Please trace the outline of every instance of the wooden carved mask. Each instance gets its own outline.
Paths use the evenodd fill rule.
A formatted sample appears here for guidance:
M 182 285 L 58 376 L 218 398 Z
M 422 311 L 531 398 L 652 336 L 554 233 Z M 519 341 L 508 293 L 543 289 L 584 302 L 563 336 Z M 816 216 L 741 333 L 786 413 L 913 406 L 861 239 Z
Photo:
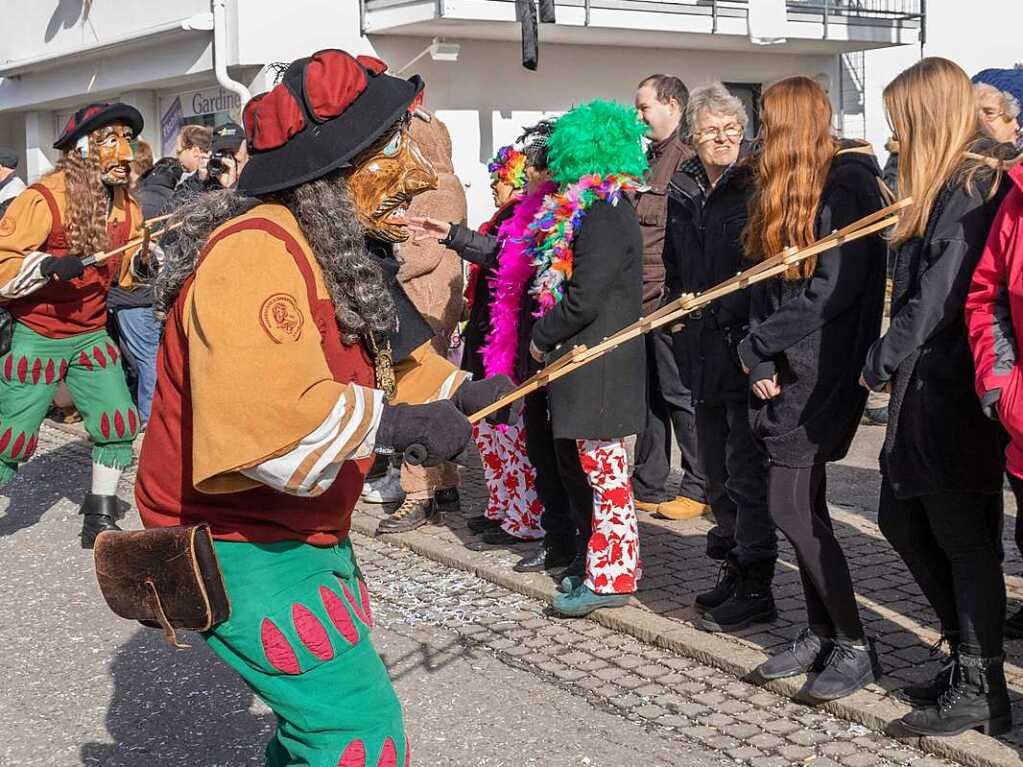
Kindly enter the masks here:
M 410 134 L 408 120 L 403 120 L 355 159 L 347 177 L 349 191 L 359 216 L 369 235 L 375 239 L 393 243 L 403 242 L 408 239 L 407 220 L 408 207 L 414 195 L 438 188 L 437 174 Z
M 108 187 L 125 186 L 130 182 L 130 164 L 134 157 L 130 142 L 133 138 L 132 131 L 128 126 L 116 123 L 93 131 L 89 136 L 90 152 L 95 151 L 101 170 L 101 179 Z

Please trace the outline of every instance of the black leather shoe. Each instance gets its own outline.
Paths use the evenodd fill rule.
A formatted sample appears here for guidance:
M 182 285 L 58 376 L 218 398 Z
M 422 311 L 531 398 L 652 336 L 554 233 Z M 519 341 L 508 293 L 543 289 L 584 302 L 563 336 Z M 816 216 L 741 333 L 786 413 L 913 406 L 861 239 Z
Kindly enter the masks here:
M 424 499 L 418 500 L 406 499 L 393 514 L 381 520 L 376 531 L 376 535 L 405 532 L 416 529 L 436 519 L 437 513 L 433 499 Z
M 803 693 L 808 697 L 817 701 L 829 701 L 848 696 L 872 682 L 880 681 L 882 672 L 872 638 L 867 639 L 862 645 L 843 640 L 836 640 L 821 672 L 804 686 Z
M 697 624 L 699 629 L 713 633 L 735 631 L 756 623 L 772 623 L 778 618 L 771 588 L 775 564 L 773 559 L 754 563 L 745 568 L 737 569 L 737 582 L 733 593 L 725 602 L 714 608 L 707 610 Z
M 764 680 L 771 680 L 791 677 L 810 671 L 819 671 L 830 652 L 832 643 L 830 639 L 820 637 L 808 627 L 803 629 L 787 648 L 779 652 L 757 667 L 757 672 Z
M 566 567 L 574 560 L 574 553 L 562 551 L 556 548 L 548 549 L 544 545 L 534 553 L 524 558 L 514 565 L 513 570 L 520 573 L 541 572 Z
M 472 517 L 467 520 L 467 527 L 469 531 L 475 534 L 479 534 L 491 529 L 501 527 L 499 522 L 483 515 Z
M 926 736 L 950 736 L 974 729 L 989 735 L 999 735 L 1008 732 L 1012 726 L 1012 714 L 1003 668 L 1004 656 L 984 658 L 960 651 L 952 685 L 940 697 L 936 706 L 917 709 L 903 717 L 900 722 L 904 728 L 917 735 Z
M 908 685 L 893 691 L 893 696 L 915 707 L 936 706 L 940 698 L 955 682 L 955 675 L 957 668 L 957 656 L 959 640 L 959 632 L 947 632 L 942 634 L 934 645 L 930 649 L 930 655 L 935 658 L 940 654 L 941 646 L 947 642 L 949 646 L 949 656 L 935 676 L 929 681 L 914 685 Z
M 503 546 L 523 544 L 530 541 L 517 537 L 509 533 L 500 527 L 496 527 L 483 532 L 480 538 L 484 543 L 493 546 Z
M 88 494 L 78 513 L 84 516 L 81 534 L 81 545 L 83 549 L 93 549 L 96 538 L 100 532 L 121 530 L 115 522 L 117 514 L 117 496 L 105 496 Z

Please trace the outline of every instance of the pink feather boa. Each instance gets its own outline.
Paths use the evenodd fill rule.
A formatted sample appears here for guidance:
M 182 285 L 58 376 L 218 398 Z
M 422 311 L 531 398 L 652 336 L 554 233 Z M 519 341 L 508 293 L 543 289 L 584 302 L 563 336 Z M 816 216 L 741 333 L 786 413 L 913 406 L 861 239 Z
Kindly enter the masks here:
M 491 282 L 493 297 L 491 308 L 490 331 L 480 351 L 487 377 L 502 374 L 514 378 L 518 349 L 518 335 L 521 304 L 534 270 L 528 227 L 541 208 L 546 197 L 558 189 L 555 183 L 547 182 L 536 192 L 526 196 L 518 203 L 512 216 L 500 226 L 497 235 L 502 244 L 498 257 L 498 264 Z

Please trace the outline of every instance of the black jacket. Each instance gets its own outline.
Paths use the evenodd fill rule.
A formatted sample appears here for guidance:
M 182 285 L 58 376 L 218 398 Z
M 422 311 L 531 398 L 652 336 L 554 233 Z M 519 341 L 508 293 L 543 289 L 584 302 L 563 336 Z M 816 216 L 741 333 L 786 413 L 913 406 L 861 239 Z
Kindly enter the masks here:
M 933 208 L 925 236 L 905 242 L 896 252 L 890 328 L 870 349 L 862 372 L 866 382 L 876 389 L 890 382 L 892 388 L 887 433 L 879 464 L 897 497 L 908 498 L 946 491 L 1001 493 L 1004 438 L 999 425 L 984 416 L 975 393 L 973 361 L 967 339 L 964 306 L 974 269 L 982 252 L 992 220 L 1008 187 L 1005 179 L 992 199 L 987 199 L 995 182 L 992 173 L 977 180 L 972 194 L 961 181 L 948 184 Z
M 811 279 L 786 280 L 780 276 L 755 285 L 751 290 L 751 327 L 738 352 L 753 382 L 777 373 L 782 394 L 765 402 L 750 394 L 752 431 L 773 463 L 797 467 L 839 460 L 845 456 L 858 426 L 868 392 L 858 383 L 866 353 L 880 333 L 886 273 L 886 243 L 877 233 L 820 254 Z M 832 163 L 818 207 L 814 232 L 818 239 L 884 207 L 879 185 L 880 171 L 874 155 L 838 154 Z
M 397 326 L 395 330 L 378 339 L 378 343 L 385 341 L 390 344 L 393 363 L 397 364 L 409 357 L 414 350 L 433 339 L 434 332 L 405 292 L 397 277 L 400 266 L 394 254 L 393 244 L 366 237 L 367 252 L 380 268 L 395 305 Z
M 747 219 L 747 205 L 751 190 L 751 173 L 742 158 L 721 177 L 715 187 L 705 194 L 705 176 L 698 158 L 688 161 L 674 176 L 668 188 L 668 219 L 664 255 L 666 279 L 666 300 L 673 300 L 685 293 L 698 294 L 731 277 L 752 265 L 743 254 L 741 235 Z M 745 334 L 749 319 L 749 292 L 741 289 L 684 318 L 682 330 L 674 334 L 673 341 L 683 383 L 691 390 L 696 404 L 746 400 L 748 385 L 734 349 Z
M 166 158 L 159 161 L 140 178 L 138 188 L 134 191 L 134 196 L 142 211 L 144 219 L 150 219 L 169 212 L 173 209 L 171 202 L 175 189 L 183 171 L 182 167 L 176 159 Z M 112 286 L 108 295 L 108 307 L 112 309 L 136 308 L 152 306 L 152 288 L 143 281 L 137 280 L 132 290 L 126 290 L 116 285 Z
M 642 305 L 643 244 L 635 209 L 622 197 L 616 206 L 597 201 L 587 212 L 574 241 L 573 274 L 566 283 L 563 299 L 536 322 L 532 332 L 532 340 L 539 349 L 546 352 L 548 362 L 553 362 L 580 344 L 593 348 L 605 338 L 639 319 Z M 645 343 L 638 337 L 576 371 L 550 384 L 548 394 L 554 437 L 560 439 L 614 439 L 638 433 L 644 427 L 646 416 Z
M 452 224 L 449 236 L 443 243 L 465 261 L 479 266 L 473 293 L 474 300 L 463 335 L 462 369 L 470 372 L 476 381 L 486 377 L 480 351 L 490 330 L 491 306 L 493 299 L 491 283 L 497 265 L 500 248 L 496 234 L 498 228 L 514 213 L 515 205 L 509 205 L 502 209 L 493 220 L 490 233 L 484 234 L 459 224 Z

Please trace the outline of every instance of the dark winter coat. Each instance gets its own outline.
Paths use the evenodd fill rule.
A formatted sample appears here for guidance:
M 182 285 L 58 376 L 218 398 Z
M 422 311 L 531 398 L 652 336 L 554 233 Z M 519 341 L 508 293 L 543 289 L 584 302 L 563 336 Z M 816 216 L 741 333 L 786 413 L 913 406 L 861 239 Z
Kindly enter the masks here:
M 452 224 L 449 235 L 443 243 L 465 261 L 479 266 L 473 291 L 473 304 L 462 336 L 463 344 L 462 369 L 470 372 L 476 381 L 485 377 L 481 350 L 490 331 L 491 309 L 493 294 L 491 284 L 497 264 L 500 247 L 496 233 L 498 229 L 514 212 L 515 205 L 507 205 L 499 210 L 492 220 L 488 234 L 483 234 L 460 224 Z
M 573 274 L 565 284 L 564 298 L 533 325 L 532 342 L 546 354 L 549 364 L 579 345 L 594 347 L 607 337 L 640 318 L 642 303 L 642 237 L 634 209 L 623 197 L 615 207 L 603 201 L 596 203 L 587 211 L 574 241 Z M 560 439 L 614 439 L 637 433 L 643 428 L 647 415 L 645 342 L 638 337 L 576 371 L 550 384 L 548 394 L 554 437 Z
M 1005 179 L 989 200 L 995 181 L 992 173 L 977 178 L 972 193 L 960 180 L 949 183 L 932 210 L 925 236 L 906 242 L 896 251 L 890 329 L 870 349 L 862 372 L 865 380 L 875 390 L 890 382 L 889 424 L 880 459 L 881 470 L 900 499 L 948 491 L 1001 493 L 1002 484 L 1004 436 L 999 425 L 985 417 L 974 389 L 974 369 L 964 317 L 964 307 L 973 272 L 982 253 L 990 227 L 1009 182 Z
M 172 211 L 171 201 L 183 170 L 179 162 L 174 159 L 162 159 L 142 175 L 137 188 L 133 194 L 142 211 L 144 219 L 150 219 Z M 152 289 L 146 282 L 136 279 L 134 289 L 127 290 L 115 285 L 110 290 L 108 297 L 108 306 L 112 309 L 133 308 L 153 306 Z
M 664 256 L 666 279 L 666 300 L 673 300 L 685 293 L 700 293 L 753 265 L 742 252 L 741 236 L 747 220 L 747 206 L 751 190 L 751 172 L 742 159 L 725 172 L 714 187 L 705 193 L 706 177 L 699 159 L 692 159 L 673 178 L 669 187 L 668 220 Z M 748 383 L 737 358 L 736 347 L 745 335 L 749 324 L 749 291 L 739 290 L 684 318 L 682 329 L 672 336 L 682 382 L 692 391 L 695 404 L 747 400 Z
M 751 331 L 738 348 L 752 383 L 777 373 L 781 394 L 767 402 L 750 395 L 752 431 L 773 463 L 797 468 L 842 459 L 846 454 L 857 429 L 868 392 L 858 383 L 866 353 L 880 333 L 886 274 L 886 245 L 879 233 L 821 253 L 811 279 L 786 280 L 780 276 L 757 284 L 751 290 Z M 879 184 L 880 170 L 873 155 L 847 153 L 836 155 L 829 170 L 817 212 L 814 231 L 818 239 L 884 207 Z

